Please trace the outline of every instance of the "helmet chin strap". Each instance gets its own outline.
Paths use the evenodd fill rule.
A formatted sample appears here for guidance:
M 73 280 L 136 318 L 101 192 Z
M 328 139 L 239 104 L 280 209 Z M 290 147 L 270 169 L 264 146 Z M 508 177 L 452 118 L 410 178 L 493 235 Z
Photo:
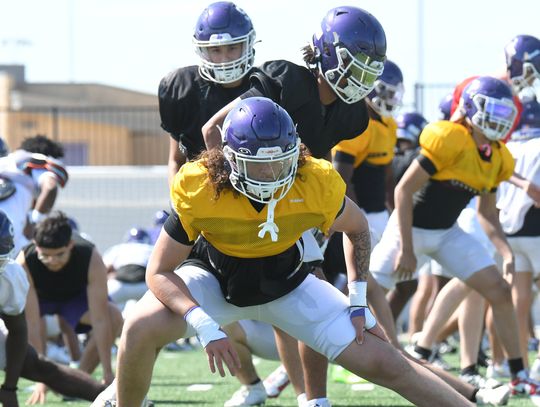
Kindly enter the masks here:
M 267 213 L 267 221 L 259 225 L 261 229 L 258 234 L 258 237 L 263 239 L 267 232 L 270 233 L 271 240 L 275 243 L 278 239 L 277 233 L 280 231 L 276 223 L 274 223 L 274 210 L 278 201 L 274 199 L 271 199 L 268 204 Z

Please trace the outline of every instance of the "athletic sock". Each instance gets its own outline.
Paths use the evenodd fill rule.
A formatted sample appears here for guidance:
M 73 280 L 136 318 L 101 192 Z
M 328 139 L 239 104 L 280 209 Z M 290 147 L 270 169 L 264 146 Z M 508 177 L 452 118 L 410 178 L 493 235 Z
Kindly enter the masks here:
M 466 367 L 462 369 L 460 374 L 463 375 L 474 375 L 478 374 L 477 364 L 473 364 L 471 365 Z
M 515 378 L 520 371 L 524 370 L 524 367 L 523 360 L 520 356 L 520 358 L 510 359 L 509 358 L 508 363 L 510 371 L 512 378 Z
M 429 360 L 430 356 L 431 356 L 432 352 L 431 350 L 417 345 L 415 345 L 414 350 L 414 351 L 420 355 L 422 359 L 427 360 Z

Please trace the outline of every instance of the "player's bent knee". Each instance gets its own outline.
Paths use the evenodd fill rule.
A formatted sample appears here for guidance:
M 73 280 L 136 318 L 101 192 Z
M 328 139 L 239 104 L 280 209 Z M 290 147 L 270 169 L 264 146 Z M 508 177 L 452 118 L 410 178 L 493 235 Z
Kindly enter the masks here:
M 505 280 L 501 278 L 495 285 L 493 285 L 492 289 L 488 290 L 488 294 L 487 298 L 486 298 L 491 305 L 499 305 L 512 302 L 511 287 Z

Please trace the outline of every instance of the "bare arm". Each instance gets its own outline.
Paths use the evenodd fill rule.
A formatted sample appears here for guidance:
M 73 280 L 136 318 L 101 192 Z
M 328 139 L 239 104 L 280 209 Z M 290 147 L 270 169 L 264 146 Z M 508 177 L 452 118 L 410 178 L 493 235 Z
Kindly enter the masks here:
M 518 173 L 514 172 L 512 176 L 508 180 L 511 184 L 521 189 L 526 192 L 529 197 L 535 202 L 535 207 L 540 207 L 540 187 L 532 182 L 526 179 Z
M 217 323 L 208 315 L 204 311 L 193 297 L 183 280 L 174 273 L 175 268 L 189 255 L 192 246 L 179 243 L 170 237 L 166 231 L 162 229 L 154 248 L 147 267 L 146 281 L 150 289 L 159 300 L 172 311 L 184 317 L 186 321 L 195 329 L 207 354 L 211 372 L 214 373 L 217 369 L 222 377 L 226 375 L 223 366 L 224 362 L 233 376 L 240 365 L 240 360 L 232 345 Z
M 405 173 L 396 187 L 394 195 L 395 197 L 395 208 L 400 236 L 400 241 L 401 247 L 395 265 L 396 272 L 406 278 L 410 277 L 414 272 L 416 268 L 416 260 L 414 254 L 412 234 L 413 194 L 418 190 L 429 180 L 430 176 L 421 166 L 417 160 L 414 160 Z
M 371 239 L 368 222 L 362 210 L 353 202 L 348 198 L 346 198 L 344 209 L 340 215 L 335 221 L 332 227 L 332 231 L 340 231 L 344 233 L 343 238 L 343 247 L 347 269 L 350 307 L 350 318 L 356 332 L 356 342 L 362 345 L 364 338 L 364 329 L 369 330 L 373 334 L 385 340 L 385 335 L 368 308 L 366 296 L 367 292 L 367 283 L 369 276 L 369 264 L 371 248 Z
M 224 107 L 220 110 L 211 118 L 208 121 L 202 128 L 202 133 L 205 144 L 208 150 L 221 145 L 221 135 L 218 126 L 222 126 L 224 120 L 226 116 L 232 109 L 241 99 L 237 98 Z
M 107 384 L 111 382 L 113 378 L 111 359 L 110 347 L 114 340 L 113 336 L 112 323 L 109 316 L 107 289 L 107 271 L 100 255 L 94 247 L 91 257 L 88 272 L 88 281 L 87 292 L 90 321 L 96 342 L 99 358 L 102 365 L 104 379 Z
M 369 260 L 371 249 L 371 241 L 369 228 L 367 220 L 361 209 L 347 197 L 345 203 L 345 207 L 340 215 L 335 221 L 332 227 L 332 231 L 344 232 L 343 247 L 346 262 L 348 279 L 349 282 L 358 281 L 367 282 L 369 271 Z
M 33 280 L 25 260 L 24 252 L 21 250 L 16 260 L 25 270 L 29 283 L 29 290 L 27 295 L 27 299 L 25 311 L 28 333 L 28 343 L 33 346 L 38 354 L 44 355 L 46 350 L 45 339 L 42 335 L 41 328 L 41 319 L 38 299 Z
M 2 318 L 8 331 L 5 347 L 6 347 L 6 362 L 4 380 L 4 386 L 8 388 L 16 388 L 22 369 L 28 346 L 28 332 L 24 313 L 16 315 L 2 315 Z
M 508 275 L 513 273 L 513 265 L 514 259 L 513 252 L 509 244 L 499 221 L 499 215 L 496 206 L 496 193 L 490 193 L 488 194 L 479 196 L 477 204 L 478 219 L 482 228 L 503 259 L 504 272 Z
M 179 142 L 174 139 L 170 137 L 168 165 L 168 184 L 170 189 L 174 177 L 180 168 L 186 161 L 186 157 L 183 153 L 179 147 Z
M 58 181 L 52 176 L 43 176 L 40 181 L 40 192 L 35 204 L 34 209 L 43 214 L 48 213 L 52 208 L 56 199 L 57 194 L 58 190 Z
M 147 268 L 146 275 L 146 281 L 149 288 L 162 303 L 174 312 L 183 315 L 191 308 L 198 304 L 189 291 L 183 280 L 174 273 L 175 268 L 183 261 L 187 258 L 191 250 L 192 246 L 182 244 L 172 239 L 164 229 L 162 229 L 151 255 Z

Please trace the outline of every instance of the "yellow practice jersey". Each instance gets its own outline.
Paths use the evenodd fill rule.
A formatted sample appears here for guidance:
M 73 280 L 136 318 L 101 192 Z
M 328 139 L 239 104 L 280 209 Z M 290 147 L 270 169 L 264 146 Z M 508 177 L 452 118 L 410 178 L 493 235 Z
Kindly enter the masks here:
M 356 168 L 365 162 L 372 165 L 386 165 L 390 163 L 394 156 L 394 150 L 397 139 L 396 130 L 397 132 L 397 125 L 395 121 L 392 117 L 381 117 L 382 122 L 370 118 L 368 127 L 364 133 L 350 140 L 344 140 L 337 144 L 333 149 L 333 154 L 339 151 L 354 157 L 354 167 Z
M 462 125 L 446 121 L 439 121 L 426 126 L 422 132 L 419 141 L 421 148 L 420 154 L 428 158 L 435 165 L 436 171 L 431 178 L 437 181 L 452 181 L 456 187 L 462 186 L 464 190 L 468 189 L 476 195 L 492 191 L 502 182 L 510 178 L 514 170 L 514 159 L 504 143 L 496 141 L 491 143 L 492 153 L 489 160 L 483 159 L 473 138 L 467 129 Z
M 223 191 L 217 200 L 213 199 L 214 193 L 213 187 L 207 182 L 207 169 L 198 161 L 185 163 L 175 177 L 171 191 L 171 201 L 189 238 L 194 241 L 200 234 L 213 246 L 226 255 L 244 258 L 255 258 L 275 255 L 283 252 L 295 244 L 303 232 L 313 227 L 318 227 L 326 234 L 343 204 L 345 193 L 345 184 L 339 175 L 328 161 L 308 157 L 305 165 L 298 169 L 296 180 L 287 195 L 277 203 L 274 213 L 274 221 L 279 229 L 277 242 L 272 242 L 269 233 L 262 238 L 258 238 L 259 226 L 267 220 L 267 204 L 259 213 L 245 195 L 233 193 L 232 189 Z
M 502 181 L 506 180 L 512 175 L 514 167 L 514 161 L 507 147 L 502 142 L 490 142 L 491 156 L 482 155 L 472 136 L 466 128 L 460 124 L 444 121 L 440 121 L 427 125 L 422 132 L 420 138 L 421 151 L 418 159 L 421 165 L 431 176 L 427 183 L 414 195 L 413 218 L 413 226 L 429 229 L 447 229 L 453 225 L 462 211 L 473 196 L 493 192 Z

